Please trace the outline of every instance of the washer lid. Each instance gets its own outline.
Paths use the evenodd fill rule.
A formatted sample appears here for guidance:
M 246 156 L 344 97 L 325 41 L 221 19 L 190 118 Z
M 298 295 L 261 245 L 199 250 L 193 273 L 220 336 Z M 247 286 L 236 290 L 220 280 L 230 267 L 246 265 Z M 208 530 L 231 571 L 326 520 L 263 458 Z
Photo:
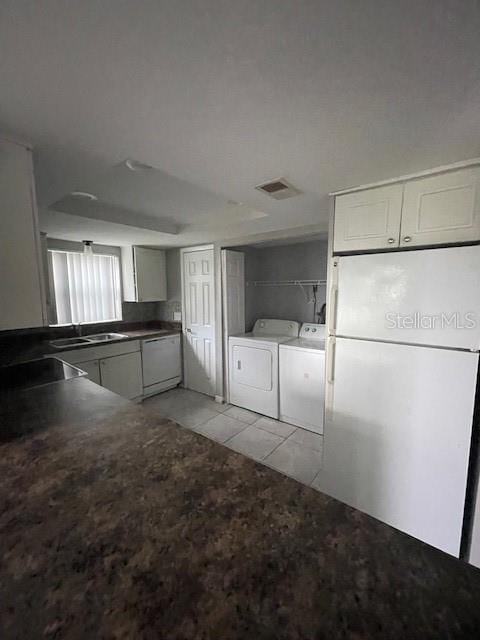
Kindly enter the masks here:
M 249 341 L 256 342 L 270 343 L 280 344 L 292 340 L 291 336 L 281 335 L 255 335 L 252 333 L 248 333 L 246 334 L 240 334 L 229 336 L 229 342 L 234 343 L 238 343 L 242 342 L 245 343 Z
M 299 335 L 300 323 L 295 321 L 276 319 L 257 319 L 252 332 L 254 336 L 283 336 L 296 337 Z
M 302 338 L 294 338 L 296 339 L 291 339 L 284 343 L 280 345 L 280 349 L 287 348 L 302 349 L 307 351 L 325 352 L 325 340 L 320 340 L 314 339 L 314 340 Z

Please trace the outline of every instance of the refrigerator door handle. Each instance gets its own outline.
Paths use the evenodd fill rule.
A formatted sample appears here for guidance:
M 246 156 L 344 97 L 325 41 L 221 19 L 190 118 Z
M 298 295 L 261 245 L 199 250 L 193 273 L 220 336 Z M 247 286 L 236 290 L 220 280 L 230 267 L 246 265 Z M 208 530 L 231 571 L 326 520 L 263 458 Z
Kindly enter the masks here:
M 335 338 L 331 337 L 329 341 L 327 352 L 327 364 L 326 364 L 327 382 L 332 385 L 334 381 L 335 357 L 335 350 L 336 342 Z
M 329 302 L 328 332 L 331 334 L 335 334 L 336 330 L 337 308 L 338 292 L 338 288 L 335 284 L 330 291 Z

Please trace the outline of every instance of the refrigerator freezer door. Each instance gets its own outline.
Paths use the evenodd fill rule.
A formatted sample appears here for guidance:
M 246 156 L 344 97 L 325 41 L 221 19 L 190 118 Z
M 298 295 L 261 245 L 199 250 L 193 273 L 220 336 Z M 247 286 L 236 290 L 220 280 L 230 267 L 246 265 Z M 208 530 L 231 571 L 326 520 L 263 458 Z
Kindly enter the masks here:
M 459 555 L 464 506 L 478 360 L 478 354 L 458 351 L 336 338 L 332 407 L 328 407 L 324 446 L 324 467 L 314 482 L 316 488 L 427 543 L 455 556 Z
M 330 332 L 336 335 L 394 342 L 440 346 L 478 350 L 480 346 L 480 246 L 459 247 L 379 254 L 348 256 L 338 258 L 338 289 L 335 315 Z

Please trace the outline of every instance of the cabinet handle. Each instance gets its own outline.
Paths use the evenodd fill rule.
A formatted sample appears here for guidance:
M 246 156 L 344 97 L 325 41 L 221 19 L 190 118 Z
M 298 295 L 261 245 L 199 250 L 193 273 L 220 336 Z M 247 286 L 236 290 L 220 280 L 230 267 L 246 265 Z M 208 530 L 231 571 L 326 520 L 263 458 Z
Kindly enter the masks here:
M 393 244 L 395 241 L 395 239 L 393 238 L 388 238 L 388 242 L 389 244 Z
M 409 236 L 405 236 L 403 239 L 404 242 L 409 242 L 413 239 Z

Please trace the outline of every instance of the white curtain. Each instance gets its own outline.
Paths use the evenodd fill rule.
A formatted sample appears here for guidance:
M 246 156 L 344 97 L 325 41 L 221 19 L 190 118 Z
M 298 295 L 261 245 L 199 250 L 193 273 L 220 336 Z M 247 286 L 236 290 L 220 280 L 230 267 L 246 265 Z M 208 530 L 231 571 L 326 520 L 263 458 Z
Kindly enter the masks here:
M 73 252 L 51 251 L 57 316 L 57 324 L 64 324 L 121 320 L 121 300 L 119 266 L 118 256 L 77 253 Z

